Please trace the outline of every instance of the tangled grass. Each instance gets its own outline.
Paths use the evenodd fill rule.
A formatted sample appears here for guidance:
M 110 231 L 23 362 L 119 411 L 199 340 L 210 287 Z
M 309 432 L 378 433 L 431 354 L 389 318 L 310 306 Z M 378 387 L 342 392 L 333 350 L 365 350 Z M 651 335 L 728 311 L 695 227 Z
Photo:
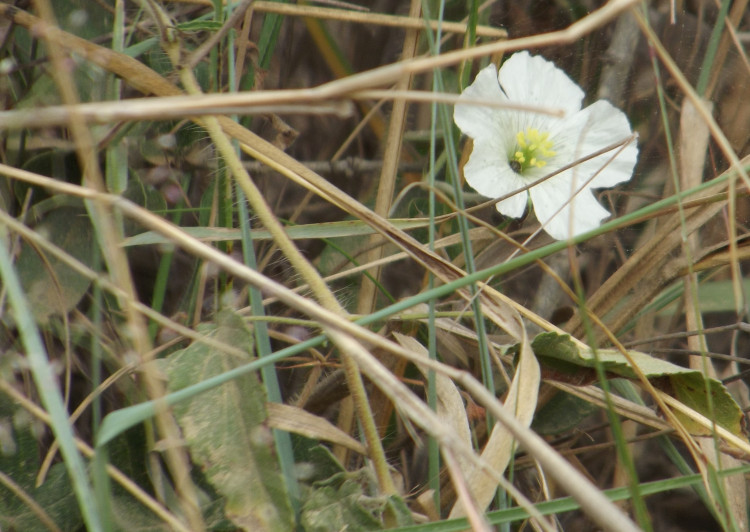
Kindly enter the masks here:
M 36 0 L 0 4 L 0 228 L 0 370 L 0 528 L 11 530 L 291 530 L 395 529 L 404 530 L 641 530 L 748 530 L 745 462 L 750 450 L 745 430 L 747 342 L 746 227 L 750 117 L 746 3 L 654 5 L 627 0 L 560 2 L 373 2 L 367 9 L 340 1 L 323 6 L 266 2 Z M 464 184 L 461 169 L 472 149 L 452 123 L 452 104 L 480 67 L 516 50 L 529 50 L 555 62 L 585 89 L 588 101 L 605 98 L 626 112 L 638 137 L 640 157 L 631 183 L 598 194 L 613 217 L 596 230 L 558 243 L 541 233 L 532 212 L 520 220 L 505 219 Z

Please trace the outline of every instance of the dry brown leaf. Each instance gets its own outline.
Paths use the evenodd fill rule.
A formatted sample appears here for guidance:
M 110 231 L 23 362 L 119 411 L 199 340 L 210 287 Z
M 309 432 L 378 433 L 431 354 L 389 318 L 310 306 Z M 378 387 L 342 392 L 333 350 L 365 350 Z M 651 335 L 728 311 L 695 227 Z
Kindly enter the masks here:
M 514 413 L 517 420 L 526 427 L 530 426 L 535 412 L 538 396 L 541 374 L 538 362 L 526 338 L 524 329 L 516 372 L 511 383 L 510 389 L 505 400 L 505 408 Z M 496 424 L 480 457 L 499 472 L 504 472 L 516 448 L 516 441 L 507 429 L 501 424 Z M 494 497 L 498 482 L 493 477 L 471 464 L 466 472 L 466 477 L 471 489 L 471 493 L 479 508 L 486 509 Z M 460 502 L 453 507 L 449 518 L 459 517 L 466 514 Z
M 470 447 L 472 443 L 469 424 L 464 403 L 458 389 L 451 379 L 444 375 L 436 374 L 437 412 L 438 417 L 450 426 L 460 440 Z M 398 333 L 394 333 L 395 339 L 405 348 L 417 355 L 425 358 L 429 357 L 427 349 L 414 338 Z M 457 459 L 463 468 L 469 467 L 468 463 L 459 456 Z M 425 376 L 429 373 L 423 366 L 416 366 Z
M 347 448 L 363 455 L 367 455 L 367 450 L 362 444 L 335 426 L 325 419 L 294 406 L 277 403 L 266 403 L 269 425 L 273 428 L 298 434 L 312 439 L 327 441 Z
M 691 100 L 684 99 L 680 116 L 680 177 L 682 189 L 687 189 L 700 185 L 703 180 L 703 172 L 710 135 L 708 127 L 696 109 Z M 703 104 L 712 110 L 712 103 L 704 100 Z

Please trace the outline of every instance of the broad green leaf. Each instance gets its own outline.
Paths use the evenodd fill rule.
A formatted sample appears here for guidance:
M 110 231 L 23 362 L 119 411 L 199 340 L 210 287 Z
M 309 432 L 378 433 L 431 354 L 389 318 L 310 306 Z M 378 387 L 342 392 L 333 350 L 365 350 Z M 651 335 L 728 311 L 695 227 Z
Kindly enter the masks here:
M 598 407 L 589 402 L 562 391 L 559 391 L 537 411 L 531 426 L 534 431 L 542 435 L 551 435 L 564 433 L 578 426 L 582 420 L 598 410 Z
M 201 466 L 208 480 L 226 500 L 225 513 L 240 529 L 256 531 L 284 531 L 293 529 L 293 516 L 278 463 L 275 459 L 271 431 L 263 424 L 266 419 L 265 404 L 266 399 L 263 386 L 255 374 L 248 374 L 234 379 L 218 387 L 175 405 L 174 411 L 194 461 Z M 217 351 L 201 343 L 193 343 L 188 347 L 169 356 L 166 365 L 169 391 L 176 391 L 234 368 L 251 360 L 250 354 L 244 359 Z M 205 324 L 198 329 L 202 333 L 243 349 L 251 349 L 254 338 L 241 319 L 229 310 L 218 314 L 216 324 Z
M 0 394 L 0 470 L 42 509 L 46 515 L 60 530 L 71 531 L 80 529 L 83 522 L 73 489 L 63 463 L 53 465 L 41 486 L 35 488 L 35 479 L 40 467 L 40 453 L 39 444 L 35 435 L 36 428 L 30 415 L 13 408 L 4 397 Z M 47 530 L 45 523 L 31 507 L 8 489 L 6 483 L 0 483 L 0 530 Z
M 304 532 L 327 532 L 333 530 L 344 530 L 355 531 L 384 529 L 383 523 L 386 513 L 395 520 L 394 524 L 401 526 L 411 524 L 410 511 L 399 497 L 371 496 L 368 487 L 369 480 L 367 470 L 363 469 L 353 473 L 341 472 L 321 482 L 316 482 L 306 499 L 302 509 L 301 521 Z
M 743 440 L 747 440 L 741 425 L 744 416 L 742 410 L 729 393 L 722 383 L 714 379 L 706 378 L 698 371 L 682 367 L 637 351 L 627 351 L 640 370 L 657 388 L 671 395 L 687 406 L 715 422 Z M 532 349 L 542 363 L 562 372 L 574 373 L 582 368 L 594 368 L 596 364 L 594 353 L 589 349 L 581 349 L 566 335 L 559 335 L 555 333 L 542 333 L 536 337 L 532 343 Z M 636 379 L 636 373 L 620 351 L 613 349 L 597 349 L 597 356 L 606 371 L 615 375 L 630 379 Z M 690 433 L 697 435 L 706 435 L 710 432 L 702 425 L 682 414 L 674 412 Z M 711 394 L 712 409 L 709 408 L 707 393 Z
M 399 496 L 379 497 L 371 495 L 377 490 L 368 468 L 348 473 L 327 447 L 315 440 L 300 436 L 294 435 L 295 450 L 303 491 L 303 504 L 300 521 L 305 532 L 326 532 L 330 530 L 379 530 L 385 528 L 387 523 L 391 526 L 403 526 L 413 524 L 411 512 Z
M 136 500 L 129 495 L 112 495 L 110 500 L 112 505 L 113 521 L 117 531 L 128 532 L 168 532 L 173 530 L 169 525 L 157 517 L 154 513 L 144 510 L 143 504 Z
M 163 196 L 157 190 L 152 187 L 148 186 L 138 179 L 133 179 L 128 181 L 128 186 L 123 196 L 138 205 L 144 207 L 152 212 L 164 212 L 167 206 Z M 124 227 L 125 235 L 132 235 L 141 229 L 141 225 L 127 217 L 124 221 Z
M 76 306 L 88 289 L 91 281 L 78 273 L 53 256 L 24 242 L 16 263 L 19 278 L 35 318 L 39 323 L 45 323 L 53 314 L 65 314 Z M 72 208 L 60 208 L 50 212 L 35 229 L 39 233 L 45 235 L 48 240 L 85 264 L 90 264 L 93 250 L 93 231 L 85 211 Z

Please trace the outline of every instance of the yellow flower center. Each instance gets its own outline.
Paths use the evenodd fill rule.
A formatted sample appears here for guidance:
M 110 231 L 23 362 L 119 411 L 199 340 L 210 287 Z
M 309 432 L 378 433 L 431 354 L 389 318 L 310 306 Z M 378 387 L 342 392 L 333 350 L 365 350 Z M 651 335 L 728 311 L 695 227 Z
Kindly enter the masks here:
M 518 174 L 522 174 L 527 170 L 534 167 L 541 168 L 547 164 L 548 159 L 556 155 L 556 152 L 552 150 L 553 143 L 549 138 L 549 132 L 540 133 L 537 129 L 529 128 L 525 131 L 519 131 L 516 136 L 517 144 L 514 151 L 509 155 L 509 163 L 512 169 Z

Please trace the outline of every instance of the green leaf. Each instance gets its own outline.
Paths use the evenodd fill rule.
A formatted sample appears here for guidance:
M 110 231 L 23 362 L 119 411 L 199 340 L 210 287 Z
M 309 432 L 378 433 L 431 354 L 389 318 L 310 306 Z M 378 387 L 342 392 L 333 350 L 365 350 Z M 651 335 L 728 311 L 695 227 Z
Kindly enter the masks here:
M 539 434 L 544 435 L 560 434 L 571 430 L 579 425 L 581 421 L 599 409 L 596 405 L 565 392 L 558 392 L 538 410 L 531 425 L 532 429 Z
M 57 314 L 65 314 L 76 306 L 88 289 L 91 281 L 78 273 L 56 258 L 24 242 L 16 262 L 16 267 L 21 284 L 36 320 L 41 323 L 46 323 L 50 316 Z M 91 224 L 84 210 L 72 208 L 59 208 L 48 213 L 42 222 L 35 227 L 36 231 L 46 236 L 48 240 L 86 265 L 91 263 L 94 239 Z
M 668 492 L 702 484 L 703 478 L 699 473 L 661 480 L 641 483 L 640 488 L 643 495 L 650 495 Z M 403 532 L 459 532 L 469 528 L 469 524 L 466 518 L 459 518 L 432 522 L 399 529 Z M 580 509 L 580 504 L 572 497 L 568 496 L 541 502 L 534 504 L 536 511 L 543 515 L 556 515 Z M 529 519 L 530 515 L 526 509 L 518 506 L 486 513 L 487 521 L 492 525 L 500 525 L 508 523 L 518 523 Z M 632 491 L 630 487 L 620 487 L 603 490 L 603 494 L 612 501 L 629 501 L 632 497 Z M 743 474 L 750 472 L 749 466 L 723 470 L 718 472 L 719 477 L 726 478 L 732 475 Z
M 168 532 L 173 530 L 170 526 L 160 519 L 153 513 L 149 511 L 144 511 L 143 504 L 128 495 L 112 495 L 111 501 L 114 517 L 114 523 L 117 531 L 128 532 Z
M 55 525 L 62 530 L 77 530 L 84 524 L 82 519 L 73 489 L 63 463 L 53 465 L 41 486 L 35 488 L 35 478 L 40 466 L 40 450 L 35 434 L 35 428 L 29 415 L 21 411 L 14 412 L 9 403 L 0 396 L 0 441 L 0 472 L 7 477 L 39 506 L 40 506 Z M 0 485 L 0 530 L 48 530 L 45 524 L 32 509 L 29 505 L 8 489 L 3 481 Z
M 307 496 L 302 510 L 301 521 L 304 532 L 327 532 L 333 530 L 341 530 L 354 531 L 383 529 L 386 514 L 395 521 L 394 525 L 403 526 L 412 523 L 408 508 L 399 497 L 375 497 L 367 495 L 369 481 L 368 472 L 364 469 L 353 473 L 341 472 L 321 482 L 315 483 L 312 492 Z
M 222 26 L 222 22 L 207 20 L 194 20 L 186 22 L 177 24 L 177 28 L 182 31 L 188 32 L 207 31 L 211 32 L 220 30 Z
M 194 461 L 201 466 L 208 480 L 225 499 L 225 513 L 236 525 L 244 530 L 290 531 L 293 526 L 293 515 L 278 464 L 274 456 L 273 439 L 270 431 L 264 424 L 266 418 L 265 405 L 266 397 L 261 383 L 255 374 L 248 374 L 234 379 L 218 387 L 175 405 L 174 411 Z M 175 391 L 225 372 L 251 360 L 251 355 L 242 358 L 217 351 L 201 343 L 194 343 L 188 347 L 167 357 L 168 390 Z M 251 349 L 253 338 L 241 318 L 229 311 L 222 311 L 217 317 L 217 322 L 199 327 L 201 333 L 242 349 Z
M 133 58 L 137 58 L 146 52 L 159 47 L 159 41 L 156 37 L 152 37 L 136 43 L 124 49 L 124 54 L 129 56 Z
M 145 184 L 141 181 L 133 179 L 129 181 L 128 186 L 123 196 L 128 199 L 152 212 L 164 212 L 167 207 L 164 197 L 155 189 Z M 141 226 L 136 222 L 126 217 L 124 224 L 125 235 L 131 235 L 142 229 Z M 161 243 L 169 243 L 165 241 Z
M 698 285 L 698 294 L 697 298 L 699 309 L 703 313 L 734 312 L 736 303 L 734 282 L 731 280 L 721 280 L 703 282 Z M 674 291 L 675 301 L 659 310 L 658 315 L 670 317 L 684 313 L 685 308 L 683 303 L 678 299 L 682 294 L 682 290 Z M 744 279 L 741 284 L 743 292 L 746 294 L 750 293 L 750 279 Z M 679 288 L 684 287 L 684 283 L 680 282 Z M 664 294 L 671 290 L 671 286 L 670 289 L 665 290 Z
M 374 234 L 373 228 L 359 220 L 348 220 L 346 221 L 322 223 L 286 227 L 285 230 L 291 239 L 310 239 L 341 238 Z M 180 229 L 185 233 L 203 241 L 212 242 L 238 240 L 242 239 L 240 229 L 231 229 L 215 227 L 186 227 Z M 171 241 L 156 232 L 149 231 L 127 238 L 123 244 L 125 247 L 158 244 L 167 244 Z M 430 222 L 423 220 L 390 220 L 394 225 L 404 230 L 424 227 Z M 253 229 L 252 234 L 253 240 L 270 240 L 271 236 L 267 230 Z
M 687 406 L 710 419 L 740 438 L 747 440 L 741 425 L 744 416 L 742 410 L 722 383 L 714 379 L 706 378 L 698 371 L 682 367 L 637 351 L 627 351 L 640 370 L 652 383 L 655 387 L 671 395 Z M 541 362 L 560 371 L 572 373 L 581 367 L 593 368 L 597 365 L 593 351 L 589 349 L 581 349 L 571 340 L 569 335 L 559 335 L 555 333 L 542 333 L 536 337 L 532 343 L 532 349 Z M 597 356 L 603 367 L 609 373 L 633 380 L 637 378 L 634 370 L 621 352 L 614 349 L 597 349 Z M 690 433 L 697 435 L 709 435 L 707 428 L 678 412 L 674 412 Z M 707 394 L 711 394 L 712 410 L 709 406 Z
M 327 447 L 314 440 L 294 434 L 295 450 L 298 470 L 303 484 L 303 506 L 300 519 L 302 529 L 306 532 L 337 530 L 377 530 L 389 527 L 409 525 L 413 523 L 410 511 L 402 499 L 396 496 L 390 497 L 377 497 L 368 495 L 377 490 L 371 475 L 366 468 L 349 474 Z

